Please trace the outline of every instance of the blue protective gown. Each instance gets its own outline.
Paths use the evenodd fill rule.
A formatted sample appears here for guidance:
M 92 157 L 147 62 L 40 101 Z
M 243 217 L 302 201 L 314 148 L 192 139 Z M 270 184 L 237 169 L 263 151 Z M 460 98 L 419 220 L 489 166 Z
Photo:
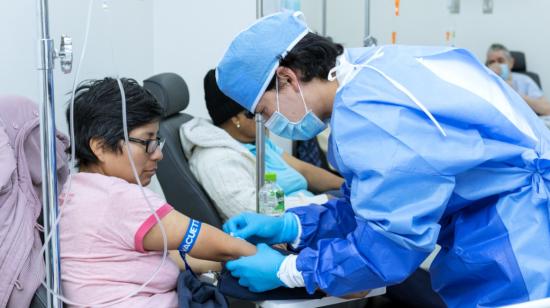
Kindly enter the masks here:
M 426 47 L 384 46 L 380 57 L 373 57 L 378 47 L 347 50 L 346 57 L 352 64 L 361 64 L 370 58 L 369 67 L 354 67 L 336 93 L 331 121 L 330 161 L 346 179 L 343 189 L 346 198 L 330 201 L 323 205 L 291 209 L 300 219 L 302 231 L 298 248 L 297 269 L 301 271 L 309 292 L 321 288 L 334 296 L 399 283 L 409 276 L 439 243 L 443 248 L 430 268 L 433 287 L 451 307 L 488 307 L 527 301 L 550 296 L 550 234 L 549 223 L 550 133 L 519 95 L 497 76 L 488 70 L 467 51 L 462 49 Z M 437 122 L 432 121 L 411 97 L 422 103 Z

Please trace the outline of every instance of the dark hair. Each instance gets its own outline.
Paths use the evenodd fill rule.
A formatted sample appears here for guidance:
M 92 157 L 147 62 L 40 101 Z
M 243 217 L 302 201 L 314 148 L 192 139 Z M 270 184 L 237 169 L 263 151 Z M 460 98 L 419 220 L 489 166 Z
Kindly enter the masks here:
M 510 52 L 503 44 L 497 43 L 493 43 L 489 48 L 487 52 L 487 53 L 494 52 L 503 51 L 506 56 L 508 59 L 512 59 L 511 53 Z
M 241 106 L 236 102 L 224 94 L 219 88 L 216 81 L 215 70 L 211 69 L 204 77 L 204 87 L 206 107 L 214 125 L 219 126 L 241 112 L 245 110 L 245 108 Z
M 75 154 L 79 166 L 89 166 L 99 161 L 91 149 L 89 143 L 92 138 L 100 138 L 103 142 L 102 146 L 113 152 L 122 152 L 120 140 L 124 139 L 122 116 L 122 107 L 120 90 L 116 79 L 108 77 L 100 80 L 90 80 L 82 82 L 76 90 L 74 104 L 74 136 L 76 140 L 72 140 L 71 145 L 76 147 Z M 125 92 L 126 100 L 127 128 L 129 132 L 138 127 L 160 120 L 163 111 L 161 106 L 152 95 L 132 79 L 120 78 Z M 70 129 L 70 104 L 66 111 L 66 117 Z
M 344 49 L 342 45 L 335 43 L 330 39 L 310 32 L 298 42 L 284 58 L 280 60 L 279 65 L 301 71 L 301 81 L 308 82 L 315 78 L 327 79 L 329 71 L 335 66 L 337 57 L 343 53 Z M 272 90 L 275 86 L 276 74 L 268 86 L 267 90 Z

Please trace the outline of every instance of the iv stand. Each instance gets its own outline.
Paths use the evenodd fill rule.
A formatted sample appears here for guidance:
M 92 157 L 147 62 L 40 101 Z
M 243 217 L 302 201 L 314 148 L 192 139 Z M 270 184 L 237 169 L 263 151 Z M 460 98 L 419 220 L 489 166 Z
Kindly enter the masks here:
M 265 150 L 265 130 L 264 126 L 263 117 L 261 114 L 257 113 L 255 116 L 256 126 L 256 180 L 256 212 L 259 213 L 260 211 L 260 207 L 259 192 L 264 183 L 265 167 L 265 156 L 264 158 Z
M 256 212 L 259 213 L 260 211 L 260 207 L 259 192 L 264 183 L 265 169 L 265 128 L 262 114 L 257 113 L 255 114 L 256 130 Z M 256 0 L 256 18 L 258 19 L 263 16 L 263 0 Z
M 370 34 L 370 10 L 371 12 L 370 4 L 370 0 L 365 0 L 365 22 L 364 27 L 365 31 L 364 32 L 363 47 L 368 47 L 375 46 L 379 43 L 377 43 L 377 39 Z
M 52 230 L 58 213 L 56 150 L 56 137 L 53 70 L 54 66 L 54 60 L 59 57 L 61 61 L 61 66 L 64 73 L 69 73 L 72 68 L 72 42 L 70 37 L 62 36 L 62 40 L 59 55 L 57 55 L 53 45 L 53 39 L 50 38 L 49 23 L 48 0 L 37 0 L 40 19 L 39 58 L 38 69 L 42 91 L 41 96 L 40 125 L 41 152 L 42 156 L 41 166 L 42 176 L 42 187 L 44 238 L 47 238 L 50 232 L 55 232 L 45 250 L 45 265 L 46 285 L 59 294 L 61 289 L 60 260 L 59 239 L 57 230 Z M 47 291 L 47 308 L 63 308 L 63 303 L 51 293 Z

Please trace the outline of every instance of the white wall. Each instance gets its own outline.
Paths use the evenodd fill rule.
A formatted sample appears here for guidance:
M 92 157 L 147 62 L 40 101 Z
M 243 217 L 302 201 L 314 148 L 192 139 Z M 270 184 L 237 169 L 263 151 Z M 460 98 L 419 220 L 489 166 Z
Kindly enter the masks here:
M 221 0 L 195 1 L 165 0 L 160 1 L 146 0 L 110 0 L 115 28 L 109 29 L 106 13 L 100 8 L 101 1 L 95 1 L 89 47 L 80 79 L 96 78 L 112 74 L 118 69 L 121 76 L 130 76 L 140 81 L 156 73 L 172 71 L 182 75 L 189 85 L 191 101 L 187 111 L 193 115 L 207 117 L 202 82 L 206 70 L 215 66 L 233 37 L 241 30 L 255 20 L 255 2 L 250 0 L 225 1 Z M 487 45 L 493 42 L 502 42 L 510 48 L 526 52 L 529 69 L 539 73 L 545 89 L 550 89 L 550 62 L 543 56 L 550 52 L 550 36 L 545 29 L 546 12 L 550 11 L 550 1 L 530 0 L 496 0 L 493 15 L 482 15 L 481 1 L 461 0 L 461 14 L 451 16 L 446 9 L 447 1 L 437 0 L 401 1 L 401 17 L 393 17 L 393 1 L 371 0 L 370 31 L 382 44 L 389 43 L 392 31 L 398 31 L 398 42 L 406 44 L 445 44 L 445 31 L 454 29 L 456 33 L 456 45 L 470 49 L 483 60 Z M 0 1 L 0 37 L 4 38 L 0 51 L 0 93 L 22 94 L 38 101 L 40 97 L 37 74 L 37 17 L 36 0 Z M 327 0 L 327 34 L 349 47 L 361 45 L 364 33 L 365 0 Z M 61 32 L 73 36 L 75 55 L 79 57 L 83 41 L 87 4 L 86 0 L 50 0 L 51 32 L 58 46 Z M 61 130 L 66 131 L 66 123 L 63 115 L 74 74 L 65 75 L 55 69 L 57 124 Z M 311 27 L 321 33 L 322 0 L 302 0 L 301 6 Z M 113 34 L 116 69 L 110 54 L 109 33 Z M 265 0 L 267 13 L 279 4 L 277 0 Z
M 510 49 L 524 51 L 526 55 L 528 69 L 539 74 L 542 82 L 543 89 L 550 93 L 550 62 L 547 55 L 550 54 L 550 33 L 548 29 L 548 13 L 550 9 L 550 1 L 532 0 L 495 0 L 493 14 L 486 15 L 482 13 L 482 0 L 462 0 L 460 15 L 449 15 L 447 8 L 447 1 L 439 0 L 425 0 L 401 1 L 400 17 L 393 17 L 394 1 L 380 0 L 371 0 L 371 32 L 383 45 L 391 42 L 391 31 L 398 31 L 397 42 L 403 44 L 416 44 L 439 45 L 445 44 L 445 31 L 454 29 L 456 33 L 455 46 L 469 49 L 473 52 L 484 62 L 485 53 L 489 45 L 495 42 L 502 43 Z
M 116 74 L 131 77 L 141 81 L 153 74 L 153 47 L 152 43 L 153 29 L 153 0 L 126 0 L 108 1 L 114 27 L 109 28 L 109 19 L 106 11 L 101 8 L 102 1 L 94 0 L 92 20 L 86 55 L 80 74 L 80 80 L 103 77 Z M 37 0 L 8 1 L 0 0 L 0 36 L 2 40 L 0 47 L 0 94 L 14 94 L 26 96 L 40 103 L 41 95 L 37 69 L 38 65 L 38 11 L 36 7 Z M 56 0 L 50 1 L 50 33 L 58 49 L 61 34 L 67 34 L 73 38 L 75 56 L 75 63 L 71 74 L 66 75 L 61 72 L 58 61 L 54 70 L 55 90 L 56 124 L 58 129 L 67 133 L 67 124 L 65 118 L 65 110 L 76 72 L 76 67 L 82 51 L 88 5 L 88 0 Z M 156 178 L 149 187 L 162 194 Z M 114 60 L 111 52 L 109 32 L 113 38 Z
M 362 46 L 365 35 L 365 24 L 366 0 L 326 0 L 327 6 L 326 35 L 331 37 L 334 41 L 342 44 L 346 47 L 355 47 Z M 323 5 L 321 0 L 302 0 L 302 9 L 309 27 L 316 33 L 323 34 Z
M 540 74 L 543 88 L 550 92 L 550 64 L 546 55 L 550 53 L 550 34 L 547 23 L 547 14 L 550 10 L 550 1 L 532 0 L 495 0 L 493 14 L 486 15 L 482 13 L 482 0 L 461 0 L 461 12 L 456 15 L 448 14 L 447 0 L 421 0 L 401 1 L 399 18 L 394 15 L 394 0 L 370 0 L 370 34 L 378 39 L 379 44 L 391 44 L 391 31 L 397 31 L 397 43 L 402 44 L 429 45 L 441 45 L 452 44 L 469 49 L 484 62 L 487 47 L 494 42 L 502 43 L 512 50 L 520 50 L 526 53 L 528 69 Z M 337 42 L 342 43 L 347 47 L 357 47 L 362 45 L 365 34 L 365 0 L 327 0 L 327 34 Z M 302 7 L 311 28 L 320 33 L 322 29 L 322 0 L 302 0 Z M 445 32 L 454 30 L 456 34 L 454 42 L 446 42 Z
M 344 45 L 344 47 L 355 47 L 362 46 L 365 35 L 365 0 L 327 0 L 327 35 L 333 38 L 333 40 Z
M 179 73 L 188 83 L 191 99 L 187 112 L 196 116 L 208 117 L 204 102 L 203 78 L 207 71 L 216 65 L 232 38 L 256 18 L 256 2 L 249 0 L 225 1 L 221 0 L 195 1 L 165 0 L 160 1 L 146 0 L 129 0 L 107 1 L 114 25 L 110 28 L 108 13 L 101 8 L 103 1 L 94 0 L 92 20 L 88 48 L 79 79 L 101 78 L 115 73 L 134 78 L 140 82 L 154 74 L 169 71 Z M 0 94 L 17 94 L 26 96 L 39 102 L 40 98 L 38 72 L 37 26 L 39 21 L 35 0 L 9 1 L 1 0 L 0 5 L 0 37 L 4 38 L 0 50 Z M 50 30 L 57 49 L 61 33 L 72 36 L 76 60 L 80 58 L 84 37 L 88 0 L 57 0 L 50 2 Z M 74 71 L 68 75 L 62 74 L 58 66 L 55 71 L 56 125 L 61 131 L 68 132 L 64 114 L 76 69 L 76 62 Z M 151 188 L 161 193 L 158 182 L 154 181 Z M 113 48 L 114 58 L 110 53 Z
M 240 32 L 256 20 L 256 6 L 255 1 L 247 0 L 234 0 L 230 1 L 220 0 L 196 1 L 165 0 L 155 2 L 154 11 L 154 73 L 174 72 L 182 76 L 188 85 L 190 94 L 190 103 L 185 112 L 196 116 L 209 118 L 204 99 L 203 79 L 207 71 L 216 66 L 232 39 Z M 278 1 L 265 0 L 264 14 L 271 14 L 279 9 Z M 272 135 L 272 139 L 287 152 L 291 152 L 291 144 L 288 140 Z
M 109 29 L 109 21 L 107 13 L 101 8 L 102 1 L 94 1 L 91 29 L 85 58 L 80 75 L 80 80 L 94 78 L 99 78 L 119 72 L 120 76 L 129 76 L 140 81 L 153 74 L 153 20 L 152 16 L 153 0 L 119 0 L 107 2 L 111 11 L 114 28 Z M 38 64 L 38 31 L 37 27 L 38 19 L 37 1 L 32 0 L 16 1 L 2 1 L 0 3 L 0 37 L 4 38 L 0 51 L 0 93 L 24 95 L 39 102 L 41 94 L 39 84 L 37 68 Z M 72 36 L 77 63 L 81 53 L 84 37 L 88 1 L 80 0 L 50 0 L 50 32 L 58 49 L 61 33 Z M 64 114 L 76 69 L 69 75 L 62 74 L 57 61 L 55 73 L 56 123 L 61 131 L 68 132 Z M 115 60 L 112 59 L 108 33 L 112 33 L 114 40 Z
M 38 75 L 36 71 L 37 58 L 36 54 L 37 46 L 36 16 L 35 1 L 0 1 L 0 38 L 2 38 L 2 42 L 0 46 L 0 94 L 21 94 L 35 99 L 38 98 Z
M 174 72 L 182 76 L 188 85 L 190 94 L 190 105 L 185 111 L 195 116 L 209 117 L 206 108 L 204 100 L 203 79 L 207 71 L 215 67 L 233 38 L 243 29 L 256 19 L 256 10 L 255 1 L 247 0 L 234 0 L 230 1 L 222 0 L 194 1 L 169 0 L 155 1 L 154 12 L 154 73 Z

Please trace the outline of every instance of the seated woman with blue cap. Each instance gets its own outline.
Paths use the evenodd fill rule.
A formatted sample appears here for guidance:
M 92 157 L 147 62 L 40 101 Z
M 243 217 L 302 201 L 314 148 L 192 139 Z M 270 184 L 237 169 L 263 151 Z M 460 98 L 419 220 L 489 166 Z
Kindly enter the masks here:
M 60 246 L 63 292 L 66 297 L 85 306 L 93 306 L 110 301 L 110 307 L 178 307 L 176 285 L 180 271 L 177 265 L 181 260 L 176 252 L 174 261 L 169 258 L 160 266 L 163 255 L 164 244 L 159 219 L 165 230 L 168 250 L 179 251 L 183 259 L 187 253 L 195 258 L 219 261 L 225 261 L 255 253 L 255 247 L 245 241 L 234 238 L 213 227 L 190 218 L 176 211 L 160 196 L 143 186 L 147 186 L 156 171 L 158 162 L 163 158 L 162 150 L 163 140 L 158 134 L 162 110 L 155 98 L 132 79 L 120 79 L 125 93 L 128 136 L 128 144 L 125 140 L 122 113 L 121 93 L 116 79 L 107 78 L 83 83 L 77 88 L 74 103 L 74 138 L 71 143 L 74 148 L 79 170 L 67 184 L 61 196 Z M 122 302 L 114 303 L 134 291 L 150 279 L 147 287 L 134 296 Z M 151 277 L 158 267 L 160 272 Z M 131 167 L 130 154 L 135 168 Z
M 281 286 L 294 287 L 305 286 L 310 293 L 320 288 L 332 296 L 396 284 L 406 279 L 438 244 L 442 247 L 430 269 L 433 287 L 450 307 L 489 307 L 502 306 L 550 296 L 550 132 L 518 94 L 501 78 L 488 69 L 470 52 L 460 48 L 392 45 L 345 49 L 311 32 L 298 13 L 285 12 L 266 16 L 236 36 L 217 67 L 217 83 L 223 92 L 251 112 L 263 114 L 269 131 L 292 140 L 310 139 L 323 130 L 328 120 L 331 125 L 329 160 L 345 178 L 344 197 L 321 205 L 292 208 L 279 218 L 250 213 L 241 214 L 225 223 L 224 230 L 242 238 L 270 244 L 287 243 L 299 254 L 285 257 L 264 244 L 258 244 L 258 254 L 227 263 L 227 269 L 252 291 L 262 291 Z
M 204 79 L 204 85 L 206 105 L 213 124 L 204 119 L 196 118 L 182 125 L 180 129 L 180 135 L 185 153 L 189 160 L 190 169 L 215 203 L 225 219 L 246 211 L 255 211 L 256 207 L 255 174 L 255 157 L 256 153 L 255 140 L 256 125 L 253 115 L 220 91 L 215 80 L 215 70 L 209 70 Z M 327 171 L 297 159 L 285 152 L 268 138 L 265 149 L 266 172 L 275 172 L 277 176 L 277 183 L 283 190 L 286 196 L 294 196 L 286 200 L 307 204 L 319 200 L 324 203 L 328 198 L 322 196 L 313 199 L 310 190 L 317 193 L 340 189 L 343 179 Z

